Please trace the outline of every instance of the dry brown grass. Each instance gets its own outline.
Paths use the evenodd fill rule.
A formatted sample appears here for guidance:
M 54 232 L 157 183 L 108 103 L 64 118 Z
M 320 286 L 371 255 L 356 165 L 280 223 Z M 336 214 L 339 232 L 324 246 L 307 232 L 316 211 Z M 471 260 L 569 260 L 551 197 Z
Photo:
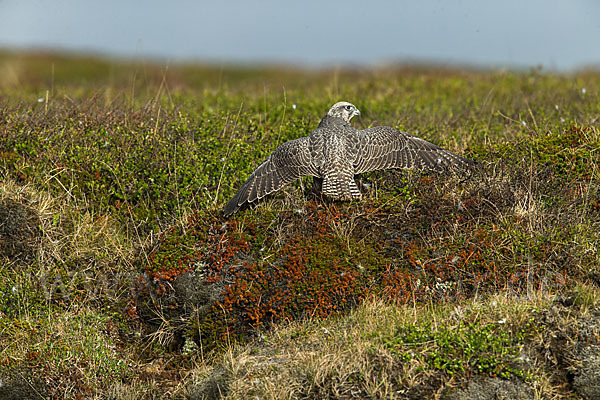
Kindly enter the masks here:
M 6 299 L 4 304 L 12 307 L 0 309 L 0 318 L 11 319 L 14 324 L 1 326 L 0 333 L 0 365 L 9 366 L 9 374 L 20 379 L 43 396 L 51 394 L 73 398 L 78 393 L 93 393 L 113 378 L 112 374 L 125 374 L 129 358 L 115 347 L 115 326 L 108 316 L 98 312 L 92 305 L 100 299 L 114 298 L 118 292 L 110 290 L 103 281 L 119 271 L 115 266 L 126 268 L 133 255 L 133 244 L 110 218 L 96 218 L 81 209 L 85 207 L 65 191 L 64 195 L 57 196 L 27 184 L 19 184 L 9 178 L 0 181 L 0 212 L 6 213 L 0 232 L 0 272 L 4 280 L 3 284 L 11 287 L 11 299 Z M 73 271 L 69 265 L 79 265 L 84 267 Z
M 443 327 L 459 330 L 471 321 L 480 324 L 500 324 L 510 327 L 524 326 L 534 317 L 551 313 L 555 315 L 552 296 L 538 292 L 525 299 L 499 294 L 486 299 L 474 300 L 454 305 L 394 305 L 377 298 L 368 301 L 346 316 L 325 320 L 312 320 L 291 323 L 279 327 L 252 345 L 232 348 L 227 352 L 219 369 L 221 389 L 226 393 L 226 399 L 366 398 L 381 399 L 412 397 L 420 393 L 437 396 L 446 390 L 464 383 L 448 376 L 435 376 L 416 358 L 399 364 L 386 346 L 376 339 L 382 336 L 392 335 L 399 326 L 431 322 L 433 330 Z M 553 372 L 524 348 L 523 357 L 532 357 L 529 366 L 533 373 L 527 382 L 539 399 L 563 398 L 564 393 L 552 376 Z M 593 287 L 582 287 L 579 292 L 582 299 L 580 312 L 559 314 L 555 322 L 564 330 L 576 321 L 586 317 L 597 306 L 600 292 Z M 548 333 L 542 329 L 536 332 L 531 342 L 532 347 L 548 345 Z M 205 369 L 194 374 L 196 382 L 209 377 L 210 371 Z M 415 352 L 427 350 L 428 343 L 414 348 Z
M 70 196 L 67 189 L 63 195 L 58 196 L 28 184 L 22 185 L 8 178 L 0 181 L 0 204 L 14 213 L 27 214 L 28 218 L 13 219 L 13 226 L 4 228 L 3 247 L 8 248 L 24 242 L 26 247 L 31 248 L 33 252 L 23 254 L 34 258 L 40 274 L 49 273 L 57 266 L 68 264 L 70 260 L 89 259 L 91 264 L 89 270 L 101 271 L 102 267 L 120 265 L 127 267 L 132 257 L 135 244 L 133 238 L 127 237 L 116 221 L 111 220 L 110 216 L 94 215 L 85 211 L 89 206 Z M 13 257 L 14 262 L 18 262 L 21 257 Z M 84 269 L 81 273 L 89 272 Z M 29 262 L 33 260 L 22 260 Z

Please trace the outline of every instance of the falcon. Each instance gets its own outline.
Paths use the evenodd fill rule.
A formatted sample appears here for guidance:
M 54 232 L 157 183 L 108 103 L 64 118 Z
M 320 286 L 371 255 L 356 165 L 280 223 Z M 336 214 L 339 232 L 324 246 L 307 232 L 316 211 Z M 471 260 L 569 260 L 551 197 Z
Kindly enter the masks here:
M 441 172 L 453 169 L 470 169 L 475 162 L 443 149 L 434 144 L 391 127 L 381 126 L 358 130 L 349 123 L 354 116 L 360 115 L 360 111 L 353 104 L 343 101 L 333 105 L 322 119 L 318 126 L 309 136 L 286 142 L 281 145 L 259 165 L 224 208 L 223 213 L 225 217 L 229 217 L 243 206 L 254 202 L 280 189 L 285 185 L 305 176 L 313 176 L 316 184 L 327 197 L 342 200 L 358 199 L 362 196 L 354 177 L 359 174 L 382 169 L 401 168 Z

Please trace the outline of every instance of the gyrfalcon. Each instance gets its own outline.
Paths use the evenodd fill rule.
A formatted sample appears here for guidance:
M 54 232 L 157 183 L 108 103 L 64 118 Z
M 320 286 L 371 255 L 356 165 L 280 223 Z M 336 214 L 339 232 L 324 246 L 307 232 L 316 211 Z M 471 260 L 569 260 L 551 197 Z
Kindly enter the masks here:
M 355 175 L 381 169 L 400 168 L 413 168 L 419 170 L 430 170 L 440 172 L 451 169 L 468 169 L 475 164 L 474 161 L 464 158 L 422 139 L 390 127 L 382 126 L 359 130 L 350 125 L 350 120 L 361 113 L 353 104 L 343 101 L 333 105 L 322 119 L 318 126 L 309 136 L 286 142 L 281 145 L 260 164 L 225 207 L 223 213 L 227 217 L 239 210 L 245 203 L 252 203 L 280 189 L 285 185 L 303 176 L 313 176 L 320 187 L 323 194 L 334 199 L 348 200 L 361 197 L 361 193 L 354 179 Z

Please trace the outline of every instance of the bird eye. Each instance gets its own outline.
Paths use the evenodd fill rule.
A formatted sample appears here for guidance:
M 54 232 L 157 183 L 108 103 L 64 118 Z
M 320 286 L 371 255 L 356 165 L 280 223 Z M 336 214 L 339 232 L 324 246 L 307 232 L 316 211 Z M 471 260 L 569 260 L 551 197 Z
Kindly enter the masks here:
M 347 111 L 351 111 L 352 110 L 352 106 L 350 105 L 346 105 L 345 108 Z

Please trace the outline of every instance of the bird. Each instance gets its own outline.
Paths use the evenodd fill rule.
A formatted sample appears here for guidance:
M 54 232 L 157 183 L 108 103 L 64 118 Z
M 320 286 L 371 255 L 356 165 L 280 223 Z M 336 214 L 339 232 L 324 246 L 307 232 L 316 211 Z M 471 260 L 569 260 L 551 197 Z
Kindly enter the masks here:
M 251 204 L 280 189 L 284 186 L 304 176 L 312 176 L 316 185 L 326 197 L 337 200 L 359 199 L 362 195 L 354 179 L 356 175 L 376 170 L 396 168 L 441 172 L 453 169 L 469 170 L 476 162 L 451 152 L 425 140 L 388 126 L 378 126 L 360 130 L 353 127 L 350 122 L 353 117 L 361 114 L 357 106 L 345 101 L 341 101 L 336 103 L 329 109 L 316 128 L 310 135 L 283 143 L 258 166 L 223 209 L 223 215 L 228 218 L 246 204 Z

